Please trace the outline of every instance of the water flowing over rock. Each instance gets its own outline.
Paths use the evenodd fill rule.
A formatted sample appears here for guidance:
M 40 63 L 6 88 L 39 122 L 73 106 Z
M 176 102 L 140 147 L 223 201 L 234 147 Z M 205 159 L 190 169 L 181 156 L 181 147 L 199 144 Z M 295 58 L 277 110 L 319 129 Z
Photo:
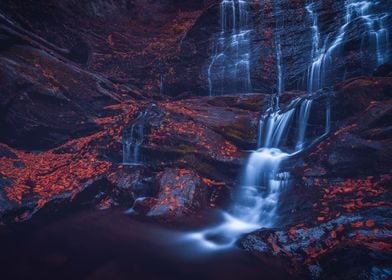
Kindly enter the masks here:
M 284 29 L 285 15 L 282 10 L 280 1 L 277 1 L 274 6 L 275 6 L 275 12 L 276 21 L 275 36 L 274 41 L 275 39 L 276 58 L 277 72 L 277 90 L 276 94 L 280 95 L 283 93 L 284 89 L 284 63 L 282 55 L 282 43 L 281 39 Z
M 385 167 L 385 159 L 379 152 L 384 151 L 391 138 L 384 133 L 389 129 L 383 120 L 390 114 L 390 103 L 387 99 L 389 84 L 382 78 L 359 78 L 342 83 L 336 89 L 335 97 L 331 101 L 331 112 L 333 121 L 332 130 L 337 124 L 340 128 L 331 134 L 309 151 L 305 151 L 302 159 L 289 159 L 294 183 L 291 188 L 287 188 L 280 196 L 281 204 L 277 211 L 279 222 L 279 229 L 262 229 L 241 238 L 241 246 L 263 260 L 275 265 L 290 266 L 293 274 L 301 274 L 305 277 L 329 277 L 330 273 L 336 277 L 344 279 L 357 278 L 354 274 L 371 275 L 376 268 L 384 269 L 386 261 L 391 255 L 376 256 L 388 247 L 390 226 L 385 226 L 385 220 L 391 210 L 390 204 L 383 201 L 390 195 L 386 187 L 390 182 L 391 178 L 388 174 L 390 167 Z M 314 118 L 324 117 L 316 108 L 310 111 L 309 123 Z M 348 258 L 356 259 L 358 263 L 344 262 Z M 332 256 L 343 259 L 339 262 L 331 261 Z M 339 272 L 344 270 L 349 266 L 351 271 L 347 273 Z M 300 167 L 302 171 L 297 175 L 296 166 Z M 312 108 L 319 107 L 313 100 Z
M 303 149 L 305 140 L 307 125 L 308 127 L 308 121 L 310 113 L 312 102 L 312 100 L 304 100 L 301 104 L 298 120 L 299 121 L 298 130 L 296 149 Z M 329 131 L 330 124 L 330 120 L 328 117 L 326 120 L 326 133 L 330 132 Z M 326 111 L 328 115 L 329 106 L 327 103 L 327 105 Z
M 250 78 L 251 60 L 251 36 L 252 31 L 250 28 L 250 7 L 247 0 L 222 0 L 220 6 L 220 32 L 214 42 L 213 51 L 208 69 L 208 79 L 210 96 L 215 95 L 219 95 L 233 93 L 247 93 L 251 92 L 251 82 Z
M 141 224 L 188 230 L 174 233 L 176 242 L 170 245 L 171 255 L 192 242 L 188 255 L 202 251 L 212 255 L 223 255 L 239 247 L 254 255 L 255 266 L 266 262 L 276 271 L 289 270 L 295 279 L 389 279 L 391 275 L 391 173 L 392 65 L 391 60 L 392 2 L 387 0 L 278 0 L 189 1 L 171 0 L 154 1 L 108 0 L 69 1 L 2 0 L 0 6 L 0 234 L 10 231 L 10 245 L 5 244 L 0 257 L 17 267 L 22 279 L 36 275 L 30 274 L 30 259 L 19 265 L 19 258 L 30 248 L 24 226 L 28 223 L 36 228 L 45 227 L 47 219 L 57 224 L 70 213 L 77 215 L 86 209 L 112 217 L 110 211 L 119 211 L 123 225 L 138 220 Z M 59 260 L 59 267 L 43 261 L 42 276 L 51 268 L 58 275 L 70 268 L 70 262 Z M 108 244 L 108 254 L 100 248 L 101 241 L 92 231 L 89 235 L 98 255 L 112 256 L 113 248 Z M 17 227 L 23 232 L 22 243 L 11 234 Z M 165 260 L 147 264 L 167 268 Z M 108 219 L 99 222 L 118 225 L 118 219 Z M 227 278 L 226 263 L 225 274 L 212 274 L 213 278 Z M 44 241 L 65 243 L 65 239 L 48 239 Z M 121 236 L 135 234 L 120 228 Z M 20 251 L 9 254 L 16 242 Z M 177 266 L 176 272 L 189 267 Z M 78 234 L 69 239 L 78 241 Z M 83 272 L 80 278 L 90 278 Z M 82 258 L 89 260 L 90 252 Z
M 327 2 L 318 0 L 310 1 L 269 0 L 267 1 L 247 1 L 249 7 L 248 16 L 251 32 L 249 45 L 250 81 L 253 91 L 270 93 L 274 89 L 281 88 L 287 90 L 307 90 L 311 92 L 330 86 L 337 82 L 362 75 L 376 72 L 379 66 L 385 64 L 390 60 L 391 14 L 392 4 L 388 1 L 378 1 L 340 0 Z M 216 40 L 221 32 L 219 21 L 221 6 L 217 4 L 213 4 L 203 12 L 183 39 L 180 52 L 183 56 L 182 60 L 174 63 L 175 73 L 168 78 L 168 87 L 175 90 L 176 80 L 185 71 L 187 76 L 192 73 L 198 78 L 191 81 L 187 77 L 187 93 L 191 87 L 200 95 L 209 93 L 209 67 L 216 52 Z M 230 93 L 234 87 L 227 87 L 225 92 Z M 248 52 L 248 47 L 244 47 L 244 52 Z M 221 81 L 216 74 L 216 82 Z M 229 4 L 233 1 L 223 1 Z M 182 83 L 176 83 L 182 88 Z
M 158 126 L 160 121 L 162 117 L 162 111 L 155 105 L 157 104 L 152 104 L 147 108 L 139 113 L 133 122 L 123 129 L 123 135 L 123 165 L 134 165 L 143 164 L 143 156 L 141 153 L 141 148 L 144 143 L 146 136 L 146 134 L 151 126 Z
M 141 160 L 140 155 L 140 147 L 144 141 L 145 127 L 144 123 L 146 115 L 146 112 L 141 112 L 138 116 L 135 121 L 128 129 L 123 132 L 123 164 L 126 165 L 135 164 L 139 164 Z
M 263 148 L 251 154 L 246 165 L 238 196 L 234 206 L 233 215 L 248 223 L 258 224 L 261 227 L 271 227 L 275 225 L 276 215 L 276 209 L 278 204 L 280 192 L 287 186 L 289 173 L 280 172 L 280 163 L 287 158 L 288 154 L 283 152 L 277 148 Z
M 386 12 L 378 12 L 378 2 L 370 1 L 346 0 L 344 4 L 345 11 L 342 23 L 338 30 L 331 36 L 327 36 L 322 40 L 320 36 L 320 30 L 316 3 L 314 2 L 306 6 L 306 8 L 312 21 L 312 41 L 311 64 L 308 75 L 308 90 L 312 92 L 326 86 L 330 86 L 337 82 L 346 78 L 347 66 L 343 52 L 345 45 L 350 39 L 354 39 L 361 42 L 358 50 L 360 54 L 360 65 L 369 64 L 364 67 L 359 68 L 369 71 L 373 71 L 379 66 L 387 62 L 390 50 L 389 45 L 389 31 L 387 28 L 387 19 L 390 15 Z M 344 72 L 337 72 L 336 61 L 339 57 L 343 59 Z M 358 37 L 350 38 L 351 30 L 355 26 L 359 31 Z
M 289 183 L 290 173 L 280 169 L 280 164 L 289 157 L 300 153 L 304 147 L 306 129 L 310 112 L 310 105 L 312 101 L 298 97 L 289 103 L 286 110 L 275 111 L 270 107 L 259 121 L 258 132 L 258 149 L 252 152 L 245 166 L 240 185 L 235 192 L 233 204 L 229 212 L 222 214 L 222 223 L 199 232 L 189 234 L 186 239 L 197 241 L 203 248 L 215 250 L 230 248 L 241 235 L 261 227 L 274 227 L 278 219 L 277 210 L 280 199 L 280 194 Z M 290 130 L 298 130 L 298 138 L 295 142 L 293 150 L 288 153 L 283 151 L 288 149 L 286 141 Z M 323 129 L 322 134 L 315 139 L 305 142 L 313 144 L 328 134 L 329 130 Z M 296 114 L 298 119 L 297 126 L 291 124 Z M 329 127 L 329 117 L 324 127 Z M 330 106 L 325 106 L 327 112 Z

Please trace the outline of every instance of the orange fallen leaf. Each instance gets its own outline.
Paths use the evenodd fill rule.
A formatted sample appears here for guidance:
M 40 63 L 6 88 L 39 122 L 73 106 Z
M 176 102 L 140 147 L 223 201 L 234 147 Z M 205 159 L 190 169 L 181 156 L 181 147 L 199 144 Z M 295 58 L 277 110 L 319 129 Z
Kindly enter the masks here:
M 374 227 L 375 225 L 375 224 L 374 220 L 367 220 L 365 224 L 367 227 Z

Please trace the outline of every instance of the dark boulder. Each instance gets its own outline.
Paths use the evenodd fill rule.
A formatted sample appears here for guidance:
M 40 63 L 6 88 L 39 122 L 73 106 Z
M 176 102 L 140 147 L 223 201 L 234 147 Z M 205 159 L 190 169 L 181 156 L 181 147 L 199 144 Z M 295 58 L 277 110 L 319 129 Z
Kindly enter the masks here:
M 159 194 L 155 205 L 151 208 L 147 214 L 147 216 L 154 217 L 158 217 L 166 219 L 179 219 L 192 214 L 206 206 L 209 199 L 207 195 L 208 194 L 206 184 L 205 186 L 200 177 L 192 171 L 184 169 L 168 169 L 159 174 L 157 178 L 159 186 Z

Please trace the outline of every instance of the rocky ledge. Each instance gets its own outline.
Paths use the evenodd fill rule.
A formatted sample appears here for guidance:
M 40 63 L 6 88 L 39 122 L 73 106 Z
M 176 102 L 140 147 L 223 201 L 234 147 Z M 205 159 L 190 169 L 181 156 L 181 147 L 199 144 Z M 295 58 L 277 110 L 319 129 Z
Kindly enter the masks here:
M 231 190 L 238 184 L 237 179 L 248 150 L 255 146 L 257 122 L 261 109 L 269 100 L 269 95 L 253 94 L 254 95 L 195 98 L 173 101 L 161 101 L 153 103 L 147 101 L 117 100 L 105 107 L 110 114 L 91 118 L 96 130 L 88 135 L 67 140 L 62 144 L 39 150 L 25 150 L 12 143 L 0 145 L 0 200 L 1 220 L 3 224 L 29 219 L 33 214 L 84 205 L 94 206 L 100 209 L 117 206 L 127 209 L 133 214 L 150 219 L 180 223 L 186 223 L 189 217 L 197 217 L 204 209 L 227 206 L 230 202 Z M 390 98 L 392 79 L 363 77 L 344 82 L 328 93 L 332 104 L 333 130 L 329 136 L 307 150 L 287 165 L 294 175 L 295 183 L 283 193 L 279 209 L 281 227 L 274 229 L 261 229 L 242 238 L 238 244 L 263 260 L 278 265 L 285 264 L 295 275 L 334 277 L 348 265 L 353 267 L 349 274 L 344 273 L 348 280 L 351 275 L 389 275 L 388 261 L 391 257 L 391 229 L 389 221 L 391 214 L 390 167 L 387 163 L 391 161 L 389 123 L 392 105 Z M 144 156 L 144 165 L 122 166 L 122 134 L 124 129 L 134 123 L 139 112 L 147 112 L 146 135 L 141 150 Z M 322 110 L 313 110 L 313 127 L 322 119 Z M 301 92 L 284 94 L 283 106 Z M 354 259 L 359 262 L 355 265 L 350 262 Z

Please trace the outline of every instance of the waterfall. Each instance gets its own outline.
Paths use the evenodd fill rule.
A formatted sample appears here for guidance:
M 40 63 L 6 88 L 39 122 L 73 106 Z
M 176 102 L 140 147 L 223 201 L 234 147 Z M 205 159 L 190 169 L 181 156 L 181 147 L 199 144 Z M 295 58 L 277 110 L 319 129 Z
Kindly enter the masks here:
M 289 124 L 294 112 L 294 109 L 292 109 L 281 115 L 280 111 L 272 112 L 273 113 L 268 112 L 266 116 L 260 117 L 258 133 L 260 141 L 258 144 L 258 147 L 267 147 L 265 148 L 274 147 L 279 147 L 282 141 L 283 135 L 287 130 Z
M 311 141 L 306 139 L 306 133 L 313 100 L 306 98 L 295 98 L 287 107 L 285 111 L 281 110 L 274 111 L 271 107 L 260 119 L 258 129 L 258 149 L 251 154 L 247 162 L 239 193 L 238 198 L 234 207 L 233 215 L 242 221 L 252 224 L 258 224 L 265 227 L 273 226 L 277 219 L 276 210 L 278 204 L 280 192 L 288 183 L 290 175 L 288 172 L 282 172 L 279 167 L 283 161 L 293 155 L 301 152 L 305 147 L 305 143 L 314 143 L 329 133 L 330 121 L 330 107 L 328 101 L 326 105 L 326 120 L 324 134 Z M 287 142 L 287 136 L 291 130 L 297 130 L 294 147 L 291 147 Z M 293 120 L 297 120 L 295 124 Z
M 144 141 L 144 136 L 145 124 L 147 113 L 146 111 L 139 113 L 139 114 L 132 125 L 124 129 L 123 136 L 123 165 L 136 165 L 141 164 L 140 148 Z
M 160 74 L 160 84 L 159 88 L 160 90 L 160 94 L 163 95 L 164 93 L 164 81 L 163 74 Z
M 276 60 L 277 62 L 277 90 L 276 95 L 280 95 L 283 93 L 284 89 L 284 77 L 283 66 L 282 49 L 281 44 L 282 30 L 284 27 L 284 14 L 281 9 L 280 3 L 277 3 L 275 9 L 276 26 L 275 35 Z
M 247 93 L 251 92 L 250 64 L 251 62 L 251 31 L 249 28 L 249 5 L 248 1 L 242 0 L 223 0 L 220 4 L 220 31 L 214 43 L 213 50 L 210 63 L 207 70 L 210 96 L 231 93 Z
M 308 88 L 308 93 L 311 93 L 321 88 L 321 66 L 323 58 L 324 49 L 320 47 L 320 33 L 318 25 L 318 18 L 315 10 L 314 3 L 309 4 L 305 7 L 309 14 L 312 21 L 312 27 L 311 25 L 312 35 L 312 42 L 311 59 L 311 63 L 310 67 L 308 71 L 308 82 L 307 80 Z
M 284 79 L 283 74 L 282 57 L 282 53 L 280 39 L 280 35 L 277 35 L 276 45 L 277 51 L 277 60 L 278 78 L 278 83 L 277 94 L 280 95 L 284 90 Z
M 300 106 L 299 119 L 298 131 L 296 149 L 298 150 L 303 148 L 304 144 L 305 137 L 307 125 L 310 113 L 311 106 L 312 104 L 312 100 L 304 100 Z M 329 110 L 329 106 L 327 106 L 327 111 Z M 329 120 L 327 123 L 329 124 Z
M 283 162 L 292 156 L 301 152 L 307 144 L 311 145 L 329 133 L 330 121 L 330 107 L 327 99 L 326 110 L 326 121 L 323 134 L 313 139 L 307 139 L 306 132 L 313 101 L 310 96 L 304 98 L 296 98 L 284 109 L 275 110 L 270 108 L 261 116 L 258 127 L 258 149 L 251 153 L 246 163 L 240 185 L 234 196 L 235 202 L 229 212 L 223 212 L 223 222 L 217 226 L 205 230 L 187 235 L 188 239 L 197 240 L 203 248 L 212 249 L 223 249 L 231 247 L 242 234 L 264 227 L 274 227 L 278 219 L 277 210 L 281 193 L 289 183 L 290 173 L 280 169 Z M 288 134 L 295 136 L 294 141 L 288 141 Z
M 281 189 L 286 186 L 288 182 L 289 174 L 285 172 L 279 173 L 279 169 L 280 163 L 289 155 L 276 148 L 261 148 L 251 154 L 246 165 L 245 171 L 238 198 L 233 208 L 233 216 L 250 224 L 260 224 L 258 226 L 269 227 L 274 225 L 276 214 L 276 210 Z
M 308 71 L 307 84 L 309 93 L 316 91 L 325 86 L 330 86 L 330 81 L 334 81 L 333 76 L 330 72 L 334 70 L 334 58 L 339 55 L 338 51 L 343 47 L 347 39 L 350 25 L 361 26 L 366 30 L 362 34 L 362 40 L 361 51 L 365 57 L 365 53 L 370 51 L 374 57 L 376 67 L 386 62 L 389 56 L 389 37 L 387 27 L 387 23 L 388 13 L 372 13 L 378 2 L 374 1 L 354 0 L 347 0 L 344 2 L 345 8 L 345 14 L 342 24 L 331 41 L 328 35 L 322 46 L 318 21 L 317 8 L 314 3 L 307 4 L 306 8 L 312 23 L 311 27 L 312 35 L 312 40 L 311 63 Z M 365 47 L 366 40 L 368 41 Z
M 231 247 L 242 234 L 264 227 L 275 227 L 278 220 L 277 210 L 281 193 L 288 184 L 290 179 L 290 172 L 284 171 L 281 167 L 285 160 L 301 152 L 307 147 L 319 141 L 330 132 L 331 111 L 328 97 L 326 101 L 325 112 L 325 127 L 320 136 L 308 137 L 307 132 L 309 119 L 314 101 L 311 93 L 321 88 L 323 79 L 323 75 L 326 59 L 330 59 L 335 48 L 342 43 L 345 35 L 347 23 L 341 27 L 332 43 L 328 48 L 326 42 L 322 47 L 316 10 L 313 3 L 306 7 L 312 20 L 312 41 L 311 62 L 308 73 L 308 94 L 306 98 L 301 97 L 295 98 L 284 110 L 279 107 L 279 96 L 284 90 L 284 80 L 280 31 L 283 25 L 281 16 L 278 16 L 275 41 L 278 73 L 277 82 L 277 92 L 265 113 L 259 118 L 257 137 L 257 149 L 251 153 L 245 166 L 240 185 L 235 194 L 235 202 L 231 209 L 223 214 L 223 222 L 218 225 L 199 232 L 188 234 L 185 238 L 198 241 L 205 249 L 223 249 Z M 223 1 L 221 5 L 221 21 L 226 23 L 227 17 L 222 15 L 226 10 L 226 5 L 231 4 L 235 15 L 234 1 Z M 211 71 L 216 59 L 226 60 L 225 53 L 217 53 L 209 68 L 209 78 L 211 83 Z M 225 83 L 225 76 L 221 74 L 221 82 Z M 225 43 L 225 37 L 221 36 L 221 42 Z M 352 21 L 346 15 L 346 22 Z M 210 85 L 210 94 L 214 88 Z M 222 24 L 223 28 L 227 24 Z

